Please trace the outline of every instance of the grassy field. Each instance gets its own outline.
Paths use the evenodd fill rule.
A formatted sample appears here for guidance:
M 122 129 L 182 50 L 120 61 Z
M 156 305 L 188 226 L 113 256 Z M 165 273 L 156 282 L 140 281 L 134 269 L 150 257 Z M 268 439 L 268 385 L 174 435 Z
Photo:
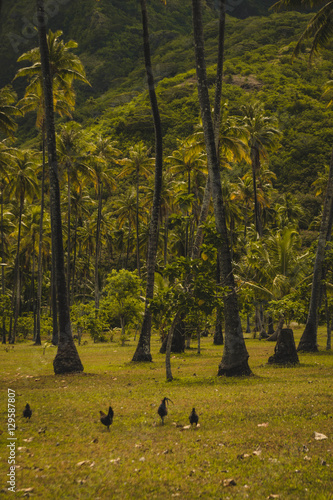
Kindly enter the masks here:
M 333 499 L 333 352 L 324 351 L 325 340 L 322 332 L 318 337 L 322 349 L 316 354 L 300 354 L 300 366 L 292 368 L 273 367 L 265 364 L 274 351 L 274 343 L 250 339 L 246 340 L 254 376 L 247 378 L 216 378 L 223 347 L 213 346 L 211 336 L 202 340 L 202 354 L 197 356 L 195 348 L 172 358 L 173 382 L 166 382 L 164 356 L 160 354 L 157 335 L 152 342 L 153 364 L 130 364 L 136 343 L 121 347 L 118 343 L 94 344 L 90 342 L 77 348 L 86 371 L 82 374 L 54 376 L 52 366 L 56 348 L 35 347 L 28 343 L 0 347 L 1 377 L 1 473 L 0 498 L 25 497 L 49 499 L 220 499 Z M 16 391 L 16 493 L 7 490 L 8 472 L 7 394 L 9 388 Z M 99 421 L 99 410 L 107 411 L 111 403 L 116 416 L 109 432 Z M 157 414 L 158 406 L 164 395 L 173 400 L 163 427 Z M 200 427 L 195 429 L 184 428 L 193 405 L 198 412 Z M 25 421 L 21 413 L 28 401 L 34 413 L 30 421 Z M 294 329 L 296 343 L 302 329 Z M 317 440 L 315 433 L 319 433 L 327 437 Z

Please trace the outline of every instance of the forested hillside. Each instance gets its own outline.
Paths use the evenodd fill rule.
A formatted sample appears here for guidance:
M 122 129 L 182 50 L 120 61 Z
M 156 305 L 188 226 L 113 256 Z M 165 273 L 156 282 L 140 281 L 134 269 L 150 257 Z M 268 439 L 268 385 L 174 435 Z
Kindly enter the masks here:
M 305 321 L 314 256 L 333 140 L 332 110 L 327 106 L 331 95 L 323 96 L 325 82 L 331 79 L 333 64 L 329 46 L 309 64 L 309 44 L 303 43 L 298 57 L 292 60 L 293 48 L 312 15 L 295 12 L 271 13 L 272 1 L 227 3 L 221 130 L 221 176 L 228 234 L 239 292 L 242 320 L 256 316 L 256 330 L 263 310 L 278 319 L 282 307 L 287 322 L 293 319 Z M 49 9 L 49 41 L 65 55 L 66 65 L 76 64 L 75 77 L 65 91 L 58 82 L 55 87 L 56 126 L 68 295 L 77 330 L 91 333 L 95 341 L 108 338 L 106 325 L 118 326 L 124 320 L 112 315 L 107 277 L 112 271 L 129 270 L 145 280 L 150 214 L 154 191 L 153 169 L 155 153 L 154 129 L 143 58 L 141 17 L 137 1 L 99 0 L 55 0 L 46 4 Z M 0 25 L 1 101 L 11 118 L 2 129 L 0 158 L 4 166 L 3 179 L 2 270 L 3 296 L 3 317 L 23 336 L 35 327 L 37 275 L 37 260 L 41 255 L 43 272 L 42 301 L 44 316 L 44 333 L 50 329 L 51 287 L 51 242 L 48 209 L 45 213 L 42 247 L 40 230 L 41 192 L 45 193 L 48 208 L 48 177 L 42 188 L 43 102 L 41 84 L 30 65 L 39 60 L 34 49 L 38 42 L 34 25 L 34 2 L 3 0 Z M 199 221 L 207 175 L 207 163 L 198 99 L 193 42 L 191 2 L 150 0 L 148 6 L 152 63 L 163 134 L 163 182 L 157 262 L 157 313 L 154 320 L 164 334 L 171 321 L 170 310 L 176 306 L 170 290 L 176 278 L 184 285 L 187 276 L 194 273 L 189 261 Z M 216 2 L 206 1 L 203 12 L 206 62 L 211 103 L 215 92 L 218 28 Z M 204 244 L 198 274 L 203 276 L 209 290 L 215 289 L 217 236 L 212 207 L 204 227 Z M 207 295 L 196 300 L 210 302 L 216 309 L 192 311 L 187 323 L 212 324 L 218 305 Z M 252 149 L 259 148 L 259 162 L 254 167 Z M 141 317 L 134 307 L 133 318 Z M 326 312 L 332 307 L 328 299 Z

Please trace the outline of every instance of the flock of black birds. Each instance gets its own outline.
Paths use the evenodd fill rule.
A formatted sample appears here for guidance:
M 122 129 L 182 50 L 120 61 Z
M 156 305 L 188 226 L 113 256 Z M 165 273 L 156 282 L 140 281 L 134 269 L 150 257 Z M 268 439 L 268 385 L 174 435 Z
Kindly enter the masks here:
M 110 406 L 107 414 L 100 410 L 100 420 L 102 424 L 106 426 L 109 432 L 110 425 L 113 423 L 114 412 L 111 406 Z M 162 426 L 164 424 L 164 419 L 168 413 L 167 406 L 168 402 L 174 403 L 168 397 L 164 397 L 161 402 L 158 408 L 157 412 L 161 419 Z M 191 413 L 189 419 L 191 427 L 194 423 L 197 427 L 199 418 L 194 407 Z M 25 408 L 23 412 L 23 417 L 30 420 L 32 415 L 32 411 L 29 404 L 27 403 Z

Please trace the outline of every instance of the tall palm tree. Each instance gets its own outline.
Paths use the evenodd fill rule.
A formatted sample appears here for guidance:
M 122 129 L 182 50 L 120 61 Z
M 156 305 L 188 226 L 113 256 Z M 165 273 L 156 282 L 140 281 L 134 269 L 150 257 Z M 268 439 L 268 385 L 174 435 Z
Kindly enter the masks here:
M 36 169 L 39 163 L 35 155 L 26 150 L 19 153 L 16 159 L 15 164 L 12 168 L 10 174 L 10 181 L 7 186 L 8 195 L 16 199 L 19 208 L 18 219 L 18 229 L 17 244 L 15 266 L 15 277 L 13 297 L 14 315 L 14 322 L 13 331 L 10 332 L 10 344 L 15 342 L 17 322 L 20 308 L 20 255 L 21 232 L 23 208 L 25 201 L 32 201 L 37 192 L 38 182 L 37 184 Z
M 59 341 L 57 354 L 53 363 L 55 373 L 62 373 L 83 371 L 83 367 L 73 340 L 71 327 L 70 314 L 67 298 L 67 289 L 65 276 L 60 199 L 60 193 L 58 173 L 58 166 L 56 148 L 56 141 L 54 121 L 53 93 L 52 88 L 52 74 L 50 68 L 50 62 L 45 25 L 46 25 L 44 6 L 44 0 L 36 0 L 37 10 L 38 32 L 40 52 L 40 63 L 43 80 L 43 88 L 45 104 L 45 112 L 47 136 L 50 189 L 51 226 L 55 267 L 57 288 L 57 298 L 59 317 Z
M 327 242 L 331 240 L 331 235 L 333 219 L 333 149 L 332 151 L 329 168 L 327 184 L 317 248 L 315 260 L 308 315 L 304 331 L 297 348 L 298 351 L 315 352 L 318 350 L 317 339 L 318 313 L 321 297 L 321 283 L 324 273 L 324 262 L 326 246 Z M 318 12 L 311 19 L 296 45 L 294 53 L 295 56 L 299 53 L 302 42 L 308 38 L 312 38 L 312 45 L 310 54 L 310 58 L 317 52 L 326 46 L 332 37 L 333 33 L 333 1 L 303 0 L 280 0 L 272 7 L 278 10 L 285 7 L 295 9 L 305 6 L 313 7 L 322 6 Z
M 137 347 L 132 360 L 135 361 L 152 361 L 150 349 L 151 327 L 152 320 L 149 302 L 154 297 L 154 285 L 155 269 L 158 239 L 158 229 L 162 184 L 163 158 L 163 150 L 162 129 L 157 99 L 155 89 L 155 85 L 151 60 L 147 11 L 146 0 L 140 0 L 142 21 L 144 54 L 149 96 L 153 118 L 155 137 L 155 173 L 154 196 L 151 214 L 148 249 L 147 264 L 146 297 L 145 309 L 141 331 Z
M 225 340 L 223 356 L 218 371 L 219 375 L 242 375 L 251 373 L 248 363 L 248 354 L 242 332 L 237 296 L 236 292 L 226 224 L 222 193 L 219 164 L 216 148 L 214 128 L 209 97 L 205 58 L 201 0 L 192 0 L 193 25 L 198 93 L 205 140 L 214 209 L 216 229 L 220 238 L 220 244 L 218 250 L 221 268 L 221 285 L 229 289 L 224 298 L 225 326 Z
M 120 179 L 125 177 L 130 178 L 134 175 L 136 190 L 136 242 L 137 264 L 137 268 L 139 276 L 141 275 L 140 268 L 139 236 L 139 185 L 140 177 L 148 178 L 151 174 L 154 163 L 154 158 L 149 157 L 149 151 L 142 141 L 141 142 L 131 147 L 129 151 L 129 157 L 119 161 L 120 165 L 123 165 L 123 168 L 119 175 Z
M 71 305 L 71 291 L 70 287 L 71 281 L 71 203 L 72 190 L 81 190 L 80 174 L 87 174 L 89 168 L 87 164 L 87 156 L 83 153 L 85 145 L 83 142 L 83 134 L 81 126 L 77 122 L 70 121 L 62 126 L 57 136 L 57 151 L 59 163 L 59 167 L 63 168 L 67 176 L 67 284 L 69 305 Z
M 266 158 L 268 149 L 276 144 L 277 139 L 280 133 L 276 126 L 276 121 L 275 117 L 267 116 L 261 103 L 258 100 L 257 102 L 244 105 L 241 107 L 244 117 L 244 122 L 249 134 L 249 143 L 251 160 L 254 198 L 254 207 L 256 230 L 260 237 L 263 235 L 263 227 L 260 207 L 258 202 L 257 189 L 257 184 L 258 176 L 260 176 L 260 169 L 262 160 Z
M 95 265 L 95 307 L 96 313 L 99 308 L 100 289 L 99 284 L 99 267 L 101 231 L 102 212 L 103 190 L 104 186 L 109 192 L 117 187 L 114 176 L 115 159 L 119 157 L 121 153 L 115 146 L 115 142 L 107 138 L 99 136 L 96 141 L 91 158 L 90 175 L 93 181 L 98 201 L 98 205 L 96 227 Z

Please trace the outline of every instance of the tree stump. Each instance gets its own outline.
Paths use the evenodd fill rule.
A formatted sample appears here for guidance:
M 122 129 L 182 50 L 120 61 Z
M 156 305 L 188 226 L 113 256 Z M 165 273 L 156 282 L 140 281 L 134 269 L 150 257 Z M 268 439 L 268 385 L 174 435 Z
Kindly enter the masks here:
M 296 349 L 293 333 L 292 329 L 281 329 L 280 333 L 279 333 L 273 356 L 269 357 L 268 362 L 269 364 L 290 365 L 295 365 L 299 363 L 299 361 Z

